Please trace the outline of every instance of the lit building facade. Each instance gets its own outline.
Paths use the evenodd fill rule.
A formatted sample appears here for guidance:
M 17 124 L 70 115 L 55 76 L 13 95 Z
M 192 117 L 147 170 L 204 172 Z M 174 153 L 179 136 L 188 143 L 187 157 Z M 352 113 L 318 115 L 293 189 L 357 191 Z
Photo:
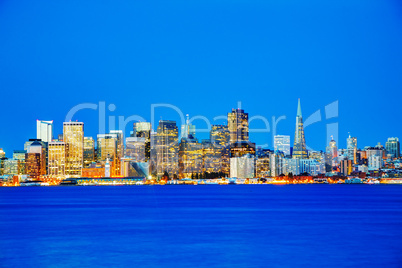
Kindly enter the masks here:
M 66 156 L 66 144 L 63 142 L 49 142 L 48 147 L 48 175 L 52 177 L 63 177 L 65 176 Z
M 249 132 L 248 113 L 245 113 L 244 110 L 240 109 L 232 109 L 232 112 L 228 113 L 228 127 L 230 134 L 230 143 L 240 142 L 249 140 Z
M 81 172 L 83 167 L 84 161 L 84 123 L 80 122 L 63 122 L 63 140 L 66 146 L 66 155 L 65 174 L 68 176 L 81 176 Z
M 151 123 L 147 122 L 138 122 L 133 124 L 133 137 L 142 138 L 146 139 L 145 140 L 145 160 L 148 161 L 150 160 L 151 140 Z
M 216 150 L 220 151 L 221 157 L 220 155 L 221 167 L 221 172 L 229 176 L 230 164 L 229 160 L 230 156 L 230 134 L 229 129 L 227 125 L 212 125 L 211 128 L 210 137 L 210 141 L 215 150 Z
M 179 147 L 178 163 L 179 171 L 179 178 L 190 178 L 196 174 L 201 174 L 203 171 L 203 153 L 202 146 L 196 139 L 192 138 L 182 138 Z
M 166 171 L 171 179 L 178 174 L 178 153 L 179 149 L 178 142 L 178 128 L 175 121 L 165 120 L 160 120 L 157 128 L 156 141 L 156 172 L 158 176 L 163 176 Z
M 349 134 L 349 137 L 347 139 L 347 158 L 350 160 L 354 161 L 357 150 L 357 138 L 355 137 L 351 137 Z
M 92 162 L 95 162 L 95 142 L 93 138 L 94 137 L 84 137 L 84 147 L 83 152 L 84 156 L 84 167 L 88 167 Z

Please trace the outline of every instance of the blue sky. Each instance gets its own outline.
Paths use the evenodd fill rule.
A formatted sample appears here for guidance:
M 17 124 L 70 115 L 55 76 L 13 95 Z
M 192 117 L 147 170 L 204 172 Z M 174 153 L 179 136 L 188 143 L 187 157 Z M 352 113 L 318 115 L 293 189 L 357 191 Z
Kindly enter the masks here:
M 402 85 L 402 4 L 398 1 L 280 1 L 32 1 L 14 1 L 2 0 L 0 4 L 0 71 L 1 115 L 0 147 L 4 148 L 10 158 L 13 149 L 22 149 L 25 141 L 36 136 L 36 119 L 54 120 L 56 134 L 62 133 L 62 122 L 71 108 L 81 103 L 114 104 L 116 108 L 113 112 L 107 111 L 107 117 L 138 115 L 150 121 L 150 104 L 167 103 L 177 106 L 185 114 L 204 116 L 214 123 L 224 123 L 223 120 L 213 122 L 215 116 L 227 114 L 240 100 L 249 116 L 262 116 L 272 122 L 272 117 L 287 116 L 277 124 L 277 134 L 294 135 L 297 99 L 301 98 L 304 118 L 321 109 L 323 120 L 307 127 L 305 131 L 307 144 L 314 149 L 325 149 L 328 134 L 326 128 L 329 123 L 338 123 L 340 148 L 345 146 L 348 132 L 357 137 L 359 147 L 384 143 L 389 136 L 402 137 L 399 107 Z M 96 136 L 98 129 L 98 111 L 87 110 L 78 112 L 73 119 L 85 122 L 85 136 Z M 251 133 L 251 141 L 272 146 L 272 125 L 270 133 Z M 325 120 L 324 107 L 335 101 L 339 102 L 339 115 Z M 155 118 L 180 120 L 172 109 L 158 109 Z M 251 128 L 262 128 L 262 121 L 255 120 L 250 124 Z M 206 125 L 198 119 L 194 124 L 200 128 Z M 200 134 L 198 138 L 207 138 L 206 134 Z M 127 135 L 132 126 L 126 128 Z

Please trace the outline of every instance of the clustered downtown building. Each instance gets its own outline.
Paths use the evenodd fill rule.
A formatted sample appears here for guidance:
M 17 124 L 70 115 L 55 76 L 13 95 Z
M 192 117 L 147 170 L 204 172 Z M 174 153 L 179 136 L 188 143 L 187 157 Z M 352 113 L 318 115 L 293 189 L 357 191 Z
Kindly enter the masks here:
M 24 150 L 15 150 L 12 158 L 6 158 L 5 152 L 0 148 L 0 176 L 2 185 L 12 185 L 24 180 L 42 180 L 54 183 L 65 179 L 88 178 L 142 178 L 146 180 L 199 180 L 223 178 L 233 178 L 245 180 L 259 178 L 281 178 L 290 181 L 294 178 L 305 178 L 310 176 L 310 180 L 318 180 L 329 177 L 334 178 L 345 178 L 349 176 L 365 178 L 401 177 L 399 171 L 402 166 L 400 156 L 400 145 L 398 137 L 390 137 L 384 146 L 380 145 L 358 149 L 357 138 L 349 135 L 346 149 L 338 149 L 335 139 L 330 141 L 325 151 L 313 151 L 307 149 L 303 123 L 301 103 L 298 99 L 293 147 L 289 135 L 275 135 L 274 140 L 274 150 L 257 148 L 255 143 L 250 141 L 248 113 L 241 109 L 233 109 L 227 115 L 227 125 L 211 125 L 209 139 L 198 139 L 195 126 L 191 124 L 188 115 L 183 125 L 179 127 L 173 120 L 160 120 L 154 132 L 150 122 L 136 122 L 129 137 L 124 138 L 123 130 L 112 130 L 108 133 L 97 135 L 96 140 L 92 137 L 84 136 L 84 122 L 63 122 L 63 135 L 58 135 L 57 139 L 53 139 L 53 121 L 45 121 L 37 120 L 37 139 L 29 139 L 24 145 Z

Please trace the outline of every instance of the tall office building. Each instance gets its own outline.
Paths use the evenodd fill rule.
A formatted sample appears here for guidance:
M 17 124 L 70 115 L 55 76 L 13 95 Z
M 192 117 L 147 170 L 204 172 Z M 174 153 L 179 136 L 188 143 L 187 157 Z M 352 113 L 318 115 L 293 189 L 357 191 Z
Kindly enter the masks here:
M 145 161 L 149 161 L 150 160 L 151 142 L 151 123 L 147 122 L 138 122 L 133 124 L 133 137 L 142 138 L 146 139 L 145 140 Z
M 66 154 L 66 144 L 63 142 L 49 142 L 48 147 L 48 172 L 49 176 L 54 177 L 63 177 L 65 176 Z
M 354 161 L 356 152 L 357 152 L 357 138 L 355 137 L 351 137 L 349 134 L 349 137 L 347 139 L 347 155 L 348 159 Z
M 25 155 L 25 170 L 27 175 L 34 179 L 38 179 L 40 175 L 45 175 L 46 173 L 46 150 L 39 141 L 34 141 L 34 142 L 30 144 L 27 148 L 27 152 Z
M 254 178 L 255 174 L 255 156 L 250 154 L 247 154 L 240 157 L 234 157 L 230 159 L 230 177 L 235 178 L 245 179 L 250 178 Z
M 293 158 L 305 159 L 308 158 L 307 150 L 306 147 L 304 131 L 302 114 L 300 100 L 299 98 L 298 102 L 298 106 L 296 120 L 296 126 L 294 142 L 293 151 Z
M 228 126 L 230 134 L 230 143 L 240 142 L 249 140 L 249 130 L 248 117 L 248 113 L 245 113 L 244 110 L 240 109 L 232 109 L 232 112 L 228 113 Z
M 178 128 L 175 121 L 165 120 L 160 120 L 157 128 L 156 141 L 156 170 L 158 176 L 163 176 L 166 171 L 170 178 L 178 174 L 178 149 L 179 151 L 178 142 Z
M 121 130 L 112 130 L 111 129 L 110 134 L 115 134 L 117 137 L 117 156 L 119 160 L 124 157 L 124 138 L 123 131 Z
M 274 150 L 275 152 L 279 151 L 284 153 L 285 156 L 290 156 L 290 136 L 286 135 L 275 135 L 274 138 Z
M 118 138 L 117 134 L 113 134 L 109 133 L 111 134 L 98 134 L 97 137 L 97 160 L 100 161 L 105 161 L 109 159 L 113 160 L 117 158 L 118 142 Z
M 203 173 L 203 154 L 202 145 L 194 138 L 185 138 L 183 137 L 180 142 L 178 156 L 179 178 L 190 178 L 194 175 Z
M 66 155 L 65 174 L 68 176 L 81 176 L 84 162 L 83 163 L 84 133 L 84 122 L 63 122 L 63 140 L 66 145 Z
M 230 135 L 229 131 L 228 126 L 224 125 L 212 125 L 210 135 L 210 142 L 214 149 L 220 151 L 221 157 L 220 159 L 221 163 L 221 171 L 219 171 L 225 174 L 229 175 L 230 165 L 229 159 L 230 157 Z
M 92 162 L 95 162 L 95 142 L 93 138 L 91 137 L 84 137 L 84 167 L 88 167 Z
M 41 139 L 44 142 L 51 142 L 53 138 L 53 121 L 49 121 L 37 120 L 37 139 Z
M 201 141 L 202 149 L 202 160 L 203 158 L 202 165 L 202 170 L 203 172 L 212 173 L 223 173 L 228 174 L 224 171 L 228 170 L 228 168 L 226 168 L 226 162 L 223 158 L 222 149 L 218 147 L 214 146 L 214 144 L 209 141 L 211 140 L 205 139 Z
M 400 157 L 400 143 L 398 138 L 394 137 L 389 137 L 387 141 L 385 146 L 386 150 L 386 153 L 391 155 L 391 157 L 396 158 Z

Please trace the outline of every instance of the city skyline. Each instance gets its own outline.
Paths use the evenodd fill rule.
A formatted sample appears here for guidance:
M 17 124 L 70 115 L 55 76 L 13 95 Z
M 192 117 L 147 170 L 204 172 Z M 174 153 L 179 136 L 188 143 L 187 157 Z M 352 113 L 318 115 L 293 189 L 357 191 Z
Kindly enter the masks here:
M 394 109 L 399 106 L 402 66 L 402 31 L 400 25 L 400 6 L 397 2 L 361 1 L 329 3 L 314 1 L 292 7 L 285 3 L 265 2 L 224 5 L 209 3 L 159 3 L 157 10 L 143 2 L 123 3 L 116 5 L 91 2 L 74 6 L 64 3 L 45 5 L 42 1 L 34 4 L 27 1 L 20 4 L 3 0 L 0 33 L 4 41 L 0 45 L 0 82 L 3 95 L 2 110 L 11 112 L 0 114 L 3 127 L 10 126 L 13 130 L 0 132 L 0 147 L 8 153 L 18 146 L 18 141 L 35 136 L 35 119 L 55 120 L 54 133 L 62 133 L 61 125 L 70 109 L 77 104 L 106 102 L 107 117 L 138 115 L 151 122 L 150 108 L 152 104 L 167 103 L 177 106 L 186 114 L 205 116 L 211 120 L 217 115 L 224 115 L 242 101 L 242 108 L 252 115 L 260 115 L 272 121 L 272 117 L 287 116 L 278 123 L 277 134 L 294 134 L 294 99 L 302 98 L 304 120 L 320 109 L 322 121 L 304 128 L 308 145 L 314 148 L 325 149 L 328 141 L 323 134 L 327 123 L 339 122 L 339 145 L 344 148 L 349 131 L 363 145 L 372 145 L 393 136 L 402 137 L 402 129 Z M 86 132 L 93 137 L 98 133 L 98 125 L 88 123 L 97 120 L 98 111 L 89 110 L 79 113 L 73 120 L 87 122 Z M 273 145 L 271 133 L 251 133 L 251 137 L 256 143 Z M 338 117 L 326 118 L 324 106 L 339 100 Z M 174 112 L 161 109 L 155 119 L 163 118 L 179 121 Z M 381 124 L 381 131 L 367 131 L 366 126 Z M 261 121 L 250 122 L 250 127 L 259 128 Z M 116 106 L 113 112 L 108 110 L 109 105 Z

